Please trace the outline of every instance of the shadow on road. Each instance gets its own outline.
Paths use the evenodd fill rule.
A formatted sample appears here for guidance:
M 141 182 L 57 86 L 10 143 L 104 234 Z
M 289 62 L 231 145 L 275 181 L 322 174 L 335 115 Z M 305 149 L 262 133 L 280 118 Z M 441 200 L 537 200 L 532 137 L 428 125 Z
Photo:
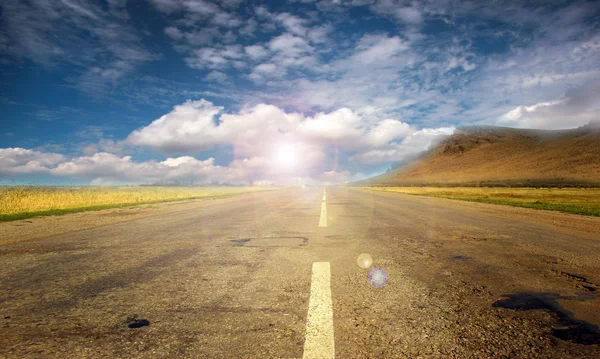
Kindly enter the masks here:
M 564 296 L 554 293 L 516 293 L 504 295 L 505 299 L 501 299 L 492 304 L 492 307 L 497 307 L 521 311 L 526 310 L 548 310 L 556 319 L 558 324 L 553 327 L 552 334 L 559 339 L 571 341 L 575 343 L 587 345 L 600 344 L 600 332 L 598 327 L 592 324 L 582 320 L 576 319 L 571 312 L 563 308 L 558 301 L 559 299 L 576 300 L 588 300 L 596 297 L 588 295 L 583 295 L 572 297 Z

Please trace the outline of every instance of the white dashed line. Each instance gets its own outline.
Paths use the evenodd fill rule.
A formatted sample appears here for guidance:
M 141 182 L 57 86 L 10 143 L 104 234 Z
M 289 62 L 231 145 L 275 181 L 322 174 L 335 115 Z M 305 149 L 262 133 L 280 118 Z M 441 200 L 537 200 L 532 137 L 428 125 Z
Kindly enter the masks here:
M 326 198 L 326 193 L 324 189 L 323 199 L 322 202 L 320 218 L 319 225 L 319 227 L 327 227 L 327 217 Z
M 335 358 L 332 302 L 330 280 L 330 262 L 314 262 L 312 268 L 312 275 L 310 295 L 305 338 L 303 359 L 310 359 L 314 358 L 323 359 L 331 359 Z

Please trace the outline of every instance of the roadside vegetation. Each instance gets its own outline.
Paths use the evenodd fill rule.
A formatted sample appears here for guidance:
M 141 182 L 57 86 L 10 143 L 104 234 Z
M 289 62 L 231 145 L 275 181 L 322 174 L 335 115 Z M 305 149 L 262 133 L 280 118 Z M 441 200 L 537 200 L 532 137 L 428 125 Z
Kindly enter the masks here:
M 221 198 L 243 193 L 265 190 L 268 188 L 256 187 L 31 187 L 25 186 L 23 187 L 0 187 L 0 221 L 6 221 L 29 218 L 36 216 L 55 215 L 93 210 L 98 210 L 110 208 L 127 207 L 137 205 L 184 200 Z
M 506 205 L 538 209 L 551 210 L 594 216 L 600 216 L 600 188 L 546 188 L 542 189 L 530 188 L 466 187 L 362 187 L 369 189 L 390 192 L 395 192 L 416 195 L 421 195 L 478 202 Z

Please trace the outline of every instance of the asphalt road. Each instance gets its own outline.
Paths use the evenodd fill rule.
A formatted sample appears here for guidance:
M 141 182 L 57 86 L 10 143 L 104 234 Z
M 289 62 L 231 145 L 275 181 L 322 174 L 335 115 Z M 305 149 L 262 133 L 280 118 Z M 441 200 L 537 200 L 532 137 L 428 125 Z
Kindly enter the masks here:
M 534 210 L 521 217 L 496 215 L 491 205 L 458 203 L 448 200 L 334 187 L 327 188 L 325 225 L 323 221 L 323 188 L 287 189 L 243 195 L 237 202 L 215 200 L 210 206 L 8 244 L 0 246 L 0 358 L 303 358 L 307 338 L 318 341 L 327 336 L 327 320 L 307 331 L 312 280 L 313 291 L 330 289 L 334 350 L 336 358 L 571 358 L 600 358 L 600 235 L 562 228 L 537 221 Z M 368 283 L 368 271 L 356 263 L 360 253 L 371 254 L 374 265 L 388 272 L 388 281 L 379 289 Z M 331 275 L 313 273 L 313 263 L 327 263 Z M 317 301 L 327 297 L 313 292 Z

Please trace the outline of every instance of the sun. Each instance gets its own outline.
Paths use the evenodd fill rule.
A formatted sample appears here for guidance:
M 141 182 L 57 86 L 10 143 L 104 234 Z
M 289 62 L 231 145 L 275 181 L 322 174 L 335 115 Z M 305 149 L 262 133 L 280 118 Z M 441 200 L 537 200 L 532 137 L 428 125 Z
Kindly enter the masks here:
M 279 167 L 286 168 L 291 168 L 295 167 L 297 160 L 297 155 L 298 157 L 296 146 L 293 144 L 287 143 L 279 144 L 275 149 L 275 161 Z

